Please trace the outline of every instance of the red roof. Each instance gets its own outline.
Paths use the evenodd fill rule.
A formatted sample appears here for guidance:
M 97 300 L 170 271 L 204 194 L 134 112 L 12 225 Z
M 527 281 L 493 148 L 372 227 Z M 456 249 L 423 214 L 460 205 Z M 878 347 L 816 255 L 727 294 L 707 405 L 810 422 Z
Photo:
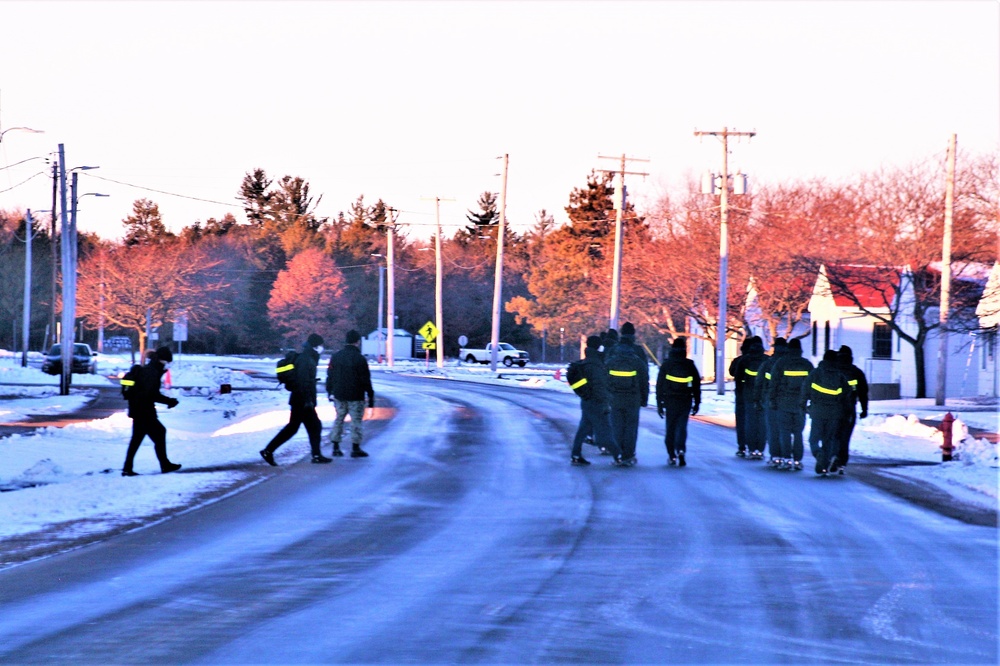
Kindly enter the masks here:
M 867 309 L 891 307 L 895 301 L 900 282 L 900 270 L 892 267 L 843 265 L 830 265 L 826 268 L 833 298 L 836 305 L 840 307 L 861 307 Z

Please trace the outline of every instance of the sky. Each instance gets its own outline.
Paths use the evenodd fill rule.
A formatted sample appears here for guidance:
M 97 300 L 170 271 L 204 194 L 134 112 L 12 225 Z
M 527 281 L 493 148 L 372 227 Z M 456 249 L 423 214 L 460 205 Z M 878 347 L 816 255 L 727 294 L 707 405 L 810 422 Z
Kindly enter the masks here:
M 434 196 L 441 198 L 444 235 L 454 233 L 484 191 L 500 192 L 501 155 L 508 154 L 507 217 L 516 232 L 530 228 L 543 208 L 562 222 L 571 189 L 584 186 L 591 169 L 618 169 L 621 154 L 639 159 L 628 163 L 627 188 L 640 213 L 706 170 L 721 171 L 722 145 L 715 137 L 695 138 L 694 131 L 754 131 L 755 137 L 730 143 L 730 172 L 746 172 L 753 186 L 812 179 L 842 180 L 858 174 L 943 157 L 950 135 L 957 134 L 960 153 L 986 154 L 1000 147 L 1000 3 L 990 0 L 857 2 L 831 1 L 445 2 L 256 1 L 252 2 L 6 1 L 0 4 L 5 33 L 0 43 L 0 130 L 22 126 L 45 132 L 9 131 L 0 142 L 0 209 L 50 210 L 52 193 L 43 158 L 65 144 L 67 167 L 100 166 L 80 174 L 80 192 L 111 195 L 80 198 L 78 226 L 107 238 L 120 238 L 135 199 L 148 198 L 157 203 L 170 230 L 229 213 L 245 220 L 235 196 L 246 172 L 262 167 L 270 177 L 297 176 L 309 181 L 319 217 L 334 217 L 363 195 L 369 204 L 379 199 L 402 211 L 398 222 L 413 239 L 429 235 L 435 224 Z
M 159 409 L 159 416 L 169 431 L 168 454 L 172 460 L 188 467 L 183 473 L 162 475 L 149 442 L 139 448 L 134 468 L 142 476 L 124 479 L 119 473 L 132 424 L 123 411 L 101 420 L 41 429 L 34 434 L 12 436 L 1 440 L 4 464 L 0 468 L 0 538 L 32 534 L 32 544 L 46 539 L 58 544 L 67 529 L 74 535 L 99 535 L 171 509 L 181 509 L 204 502 L 207 494 L 225 495 L 261 478 L 239 468 L 248 463 L 264 464 L 257 452 L 288 419 L 287 393 L 276 390 L 217 392 L 221 382 L 240 388 L 275 388 L 274 380 L 255 379 L 229 368 L 256 363 L 259 370 L 273 372 L 275 359 L 252 360 L 176 354 L 170 371 L 171 387 L 163 390 L 181 401 L 175 409 Z M 974 400 L 950 399 L 947 408 L 958 417 L 955 424 L 956 460 L 941 463 L 941 432 L 919 422 L 919 418 L 940 419 L 944 410 L 928 400 L 871 401 L 868 418 L 858 421 L 851 443 L 852 460 L 860 456 L 935 464 L 896 467 L 888 471 L 938 488 L 959 501 L 997 509 L 997 444 L 968 435 L 968 425 L 996 432 L 998 414 Z M 60 397 L 55 380 L 34 367 L 20 368 L 18 355 L 0 349 L 0 422 L 17 422 L 33 414 L 50 415 L 71 412 L 89 400 L 92 386 L 113 384 L 106 376 L 126 371 L 130 362 L 128 355 L 99 355 L 99 374 L 74 376 L 74 392 Z M 451 362 L 441 371 L 431 370 L 438 379 L 468 381 L 572 393 L 563 377 L 555 378 L 556 365 L 507 370 L 498 375 L 484 368 Z M 733 391 L 721 397 L 706 389 L 698 417 L 733 426 Z M 288 465 L 311 454 L 306 435 L 302 430 L 275 454 L 279 465 Z M 373 381 L 379 394 L 392 398 L 392 390 L 379 383 L 386 366 L 373 365 Z M 393 371 L 420 375 L 423 362 L 398 362 Z M 332 404 L 322 399 L 316 411 L 327 425 L 334 417 Z M 391 418 L 391 411 L 380 405 L 365 418 Z M 645 461 L 646 443 L 661 452 L 660 444 L 640 437 L 640 458 Z

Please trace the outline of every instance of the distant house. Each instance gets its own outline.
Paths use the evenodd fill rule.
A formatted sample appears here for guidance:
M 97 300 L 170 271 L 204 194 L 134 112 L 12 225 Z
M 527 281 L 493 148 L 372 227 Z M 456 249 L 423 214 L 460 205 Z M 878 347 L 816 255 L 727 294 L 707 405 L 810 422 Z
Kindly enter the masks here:
M 715 379 L 715 347 L 706 339 L 702 339 L 708 334 L 695 319 L 688 318 L 688 357 L 692 359 L 703 379 L 707 381 Z M 726 341 L 725 350 L 726 356 L 723 370 L 728 373 L 729 364 L 739 353 L 739 344 L 736 337 L 732 335 Z
M 386 358 L 387 352 L 388 328 L 381 328 L 373 331 L 363 338 L 361 350 L 363 355 L 370 360 L 380 360 Z M 414 356 L 413 342 L 414 336 L 403 329 L 395 328 L 393 338 L 393 359 L 410 359 Z
M 914 315 L 918 294 L 914 293 L 914 285 L 938 285 L 940 278 L 940 265 L 930 267 L 919 277 L 908 267 L 841 265 L 823 265 L 820 269 L 809 305 L 812 334 L 811 355 L 820 358 L 824 351 L 846 345 L 852 348 L 856 364 L 864 370 L 871 386 L 873 400 L 915 396 L 918 388 L 914 348 L 878 317 L 893 318 L 904 332 L 914 336 L 918 329 Z M 976 341 L 974 333 L 956 331 L 949 334 L 946 395 L 951 397 L 989 394 L 994 388 L 983 386 L 982 370 L 972 367 Z M 978 301 L 986 282 L 983 267 L 975 264 L 953 265 L 953 293 L 963 296 L 955 301 L 949 320 L 956 324 L 966 323 L 965 330 L 972 328 L 967 324 L 972 319 L 968 304 Z M 933 394 L 938 369 L 939 331 L 933 328 L 928 334 L 923 346 L 927 395 Z M 926 322 L 937 322 L 939 315 L 939 293 L 924 293 L 920 299 Z
M 1000 350 L 1000 262 L 995 262 L 988 276 L 983 294 L 977 306 L 976 313 L 980 329 L 975 334 L 978 345 L 978 358 L 976 364 L 978 368 L 980 394 L 1000 398 L 1000 364 L 997 357 Z

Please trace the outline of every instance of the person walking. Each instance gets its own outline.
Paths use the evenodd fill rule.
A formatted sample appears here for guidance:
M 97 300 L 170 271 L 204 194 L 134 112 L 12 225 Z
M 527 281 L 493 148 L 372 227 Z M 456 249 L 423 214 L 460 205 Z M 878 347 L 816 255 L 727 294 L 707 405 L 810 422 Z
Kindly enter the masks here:
M 840 446 L 834 462 L 831 463 L 830 472 L 837 472 L 842 475 L 849 459 L 849 443 L 858 417 L 864 419 L 868 416 L 869 396 L 869 387 L 865 373 L 853 363 L 853 352 L 849 346 L 844 345 L 837 351 L 838 363 L 841 370 L 845 375 L 851 388 L 850 397 L 845 406 L 845 416 L 841 421 L 839 435 Z M 857 406 L 859 402 L 861 407 L 860 417 L 857 413 Z
M 336 417 L 330 433 L 330 440 L 333 446 L 332 454 L 335 458 L 344 456 L 340 446 L 345 420 L 349 414 L 351 420 L 351 438 L 352 446 L 351 457 L 358 458 L 369 456 L 361 447 L 363 439 L 363 419 L 365 412 L 365 396 L 369 408 L 374 408 L 375 398 L 367 359 L 360 353 L 361 337 L 358 331 L 352 329 L 346 333 L 344 348 L 331 356 L 327 369 L 326 388 L 329 398 L 336 408 Z
M 764 410 L 757 398 L 757 385 L 763 381 L 760 369 L 768 358 L 764 353 L 763 340 L 758 336 L 752 336 L 748 341 L 747 349 L 738 368 L 739 377 L 737 381 L 743 385 L 742 395 L 737 399 L 743 401 L 744 436 L 747 456 L 752 460 L 762 460 L 766 438 Z
M 611 422 L 614 439 L 621 451 L 623 461 L 635 465 L 640 409 L 648 403 L 649 387 L 649 375 L 644 353 L 634 345 L 635 328 L 631 323 L 627 322 L 622 326 L 620 340 L 607 353 L 606 359 L 611 399 Z
M 166 448 L 166 429 L 158 419 L 155 403 L 165 404 L 169 410 L 176 406 L 179 402 L 176 398 L 165 396 L 161 393 L 161 380 L 172 362 L 172 351 L 167 347 L 160 347 L 150 356 L 146 365 L 134 365 L 121 381 L 123 395 L 128 402 L 128 415 L 133 421 L 132 433 L 122 471 L 122 476 L 129 477 L 138 475 L 133 468 L 135 456 L 144 438 L 148 436 L 154 445 L 154 451 L 163 474 L 179 470 L 182 466 L 169 461 Z
M 826 476 L 840 451 L 840 424 L 845 415 L 851 389 L 847 379 L 838 366 L 836 350 L 827 349 L 817 367 L 811 371 L 802 387 L 802 406 L 808 408 L 811 424 L 809 439 L 810 449 L 816 461 L 815 470 L 816 474 Z
M 787 342 L 787 351 L 772 367 L 771 372 L 772 378 L 769 384 L 770 401 L 777 409 L 778 442 L 780 463 L 778 469 L 802 470 L 802 460 L 804 453 L 803 431 L 805 423 L 805 410 L 802 401 L 803 386 L 807 383 L 808 375 L 814 368 L 810 361 L 802 357 L 802 349 L 800 340 L 796 338 Z
M 610 422 L 610 396 L 608 388 L 608 372 L 602 359 L 600 349 L 603 342 L 599 336 L 589 336 L 586 341 L 585 358 L 572 364 L 570 370 L 567 374 L 571 387 L 580 398 L 581 418 L 573 441 L 570 464 L 582 466 L 591 464 L 582 456 L 582 445 L 589 435 L 593 435 L 594 442 L 602 451 L 606 451 L 613 456 L 613 464 L 619 466 L 624 465 L 621 452 L 613 437 Z
M 665 439 L 669 465 L 682 467 L 686 466 L 686 438 L 689 416 L 697 414 L 700 407 L 701 395 L 701 377 L 694 362 L 686 356 L 686 337 L 679 337 L 671 343 L 671 348 L 659 369 L 656 384 L 657 415 L 666 420 Z
M 758 369 L 758 377 L 753 390 L 753 398 L 755 403 L 759 404 L 762 411 L 762 423 L 769 453 L 769 464 L 776 467 L 781 466 L 782 462 L 780 455 L 778 426 L 780 414 L 771 399 L 772 371 L 774 366 L 787 351 L 787 343 L 785 338 L 777 337 L 774 341 L 771 355 L 766 357 Z
M 289 421 L 259 453 L 268 464 L 275 466 L 274 452 L 298 432 L 300 426 L 304 426 L 308 435 L 311 449 L 311 462 L 317 464 L 333 462 L 322 454 L 320 445 L 321 441 L 322 425 L 316 412 L 317 398 L 316 384 L 318 364 L 324 341 L 320 335 L 312 333 L 308 337 L 294 361 L 293 377 L 288 381 L 290 414 Z
M 738 449 L 736 455 L 741 458 L 747 456 L 747 451 L 745 437 L 745 415 L 743 395 L 745 389 L 741 365 L 746 358 L 751 338 L 749 337 L 742 342 L 740 355 L 733 359 L 729 367 L 729 374 L 734 380 L 734 408 L 735 426 Z

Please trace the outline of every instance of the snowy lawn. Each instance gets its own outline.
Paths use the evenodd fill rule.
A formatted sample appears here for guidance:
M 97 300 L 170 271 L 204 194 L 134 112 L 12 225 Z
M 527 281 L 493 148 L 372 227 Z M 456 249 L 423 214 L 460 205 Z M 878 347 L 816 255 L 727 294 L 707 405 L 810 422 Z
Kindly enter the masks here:
M 165 391 L 181 400 L 174 410 L 157 409 L 168 431 L 168 455 L 184 466 L 184 473 L 161 475 L 149 440 L 140 449 L 134 465 L 140 477 L 122 478 L 120 474 L 132 423 L 123 411 L 105 419 L 58 428 L 46 427 L 30 435 L 16 435 L 0 440 L 0 506 L 0 539 L 46 532 L 54 543 L 62 537 L 99 533 L 214 498 L 264 477 L 258 452 L 287 420 L 287 393 L 282 390 L 243 391 L 239 388 L 274 389 L 276 380 L 261 380 L 231 368 L 252 368 L 273 374 L 276 359 L 176 356 L 171 372 L 172 388 Z M 956 461 L 940 464 L 942 435 L 937 429 L 919 423 L 919 418 L 940 419 L 945 412 L 927 401 L 872 402 L 869 418 L 858 422 L 851 449 L 858 456 L 935 463 L 896 471 L 938 486 L 962 501 L 997 507 L 997 445 L 968 436 L 968 425 L 997 432 L 997 407 L 951 400 L 948 408 L 955 416 Z M 58 396 L 57 380 L 32 367 L 19 368 L 19 356 L 0 353 L 0 422 L 12 423 L 28 416 L 73 412 L 95 396 L 97 386 L 115 386 L 112 378 L 132 365 L 129 356 L 100 355 L 98 375 L 76 375 L 70 396 Z M 397 362 L 392 371 L 460 380 L 570 392 L 558 365 L 503 368 L 494 374 L 488 367 L 450 362 L 440 370 L 433 363 Z M 732 425 L 733 392 L 718 397 L 713 387 L 705 386 L 700 418 Z M 276 454 L 280 464 L 288 464 L 308 454 L 309 446 L 303 430 Z M 332 405 L 323 399 L 318 410 L 321 419 L 328 424 L 334 417 Z M 219 385 L 226 383 L 238 390 L 220 395 Z M 373 372 L 389 372 L 387 366 L 372 364 Z

